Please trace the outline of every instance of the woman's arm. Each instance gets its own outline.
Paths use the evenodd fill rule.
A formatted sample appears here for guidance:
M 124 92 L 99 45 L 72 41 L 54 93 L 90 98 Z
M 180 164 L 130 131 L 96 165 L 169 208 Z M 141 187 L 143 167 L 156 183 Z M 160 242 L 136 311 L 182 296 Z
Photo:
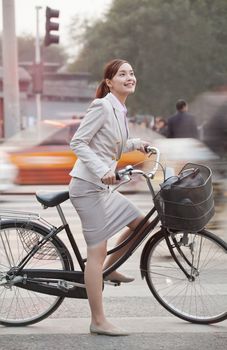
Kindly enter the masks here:
M 103 103 L 98 99 L 93 101 L 86 114 L 80 126 L 74 135 L 71 141 L 70 146 L 73 151 L 82 162 L 86 164 L 87 168 L 101 179 L 110 169 L 97 155 L 91 148 L 89 145 L 91 140 L 93 137 L 103 125 L 105 120 L 105 115 Z

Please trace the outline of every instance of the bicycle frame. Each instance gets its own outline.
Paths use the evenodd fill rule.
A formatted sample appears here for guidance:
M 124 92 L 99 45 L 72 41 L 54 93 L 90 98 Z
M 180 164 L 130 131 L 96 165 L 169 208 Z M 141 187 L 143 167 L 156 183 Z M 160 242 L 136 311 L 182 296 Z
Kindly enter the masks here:
M 27 254 L 19 263 L 16 268 L 12 268 L 8 273 L 9 278 L 16 275 L 19 279 L 15 282 L 18 286 L 32 290 L 40 291 L 41 293 L 52 294 L 70 297 L 77 297 L 63 287 L 59 290 L 55 291 L 50 287 L 44 287 L 40 282 L 65 282 L 63 281 L 76 282 L 72 285 L 79 287 L 85 288 L 83 279 L 83 275 L 85 267 L 86 258 L 83 258 L 80 252 L 60 205 L 55 206 L 62 221 L 62 225 L 58 227 L 53 227 L 49 228 L 47 233 Z M 26 269 L 26 265 L 29 261 L 45 243 L 52 239 L 63 230 L 65 231 L 76 258 L 80 267 L 80 271 L 75 271 L 73 263 L 71 260 L 71 269 L 70 271 L 42 269 Z M 122 255 L 120 259 L 103 273 L 103 278 L 111 272 L 118 268 L 120 266 L 129 258 L 142 242 L 155 227 L 159 220 L 157 214 L 154 219 L 147 225 L 147 222 L 156 210 L 154 206 L 128 238 L 120 244 L 107 252 L 107 256 L 119 250 L 131 242 L 133 242 L 125 254 Z M 31 282 L 28 286 L 29 277 L 33 279 L 34 285 Z M 148 187 L 153 189 L 152 184 Z M 30 221 L 30 225 L 33 225 L 32 221 Z M 147 184 L 149 182 L 147 178 Z
M 25 280 L 33 277 L 35 285 L 29 288 L 23 284 L 23 278 L 16 283 L 23 288 L 34 290 L 38 290 L 42 293 L 59 295 L 71 297 L 77 297 L 70 293 L 68 289 L 62 285 L 57 292 L 50 287 L 45 287 L 35 282 L 35 278 L 37 278 L 37 282 L 65 282 L 71 282 L 73 286 L 85 288 L 83 276 L 85 268 L 85 263 L 87 259 L 82 257 L 78 247 L 68 224 L 61 207 L 59 203 L 56 207 L 59 215 L 63 224 L 57 228 L 53 227 L 49 231 L 46 236 L 39 241 L 22 260 L 17 267 L 9 271 L 8 275 L 20 276 L 22 272 Z M 56 270 L 26 269 L 26 265 L 29 261 L 44 244 L 56 236 L 61 230 L 65 230 L 67 236 L 81 270 L 76 272 L 72 261 L 70 261 L 71 271 Z M 121 266 L 134 252 L 153 230 L 157 225 L 159 221 L 159 217 L 157 213 L 151 222 L 149 222 L 150 217 L 157 211 L 154 205 L 152 208 L 127 239 L 126 239 L 114 248 L 108 251 L 107 256 L 121 250 L 125 246 L 130 244 L 130 245 L 126 252 L 111 266 L 106 269 L 103 273 L 103 278 L 104 278 Z M 168 233 L 167 229 L 161 228 L 162 233 L 166 240 L 167 245 L 173 258 L 187 278 L 190 278 L 190 276 L 178 260 L 175 254 L 167 233 Z M 137 170 L 133 170 L 133 172 L 141 175 L 145 178 L 152 197 L 154 198 L 155 192 L 151 182 L 157 169 L 157 164 L 160 162 L 156 162 L 155 166 L 152 172 L 146 175 L 143 171 Z M 144 253 L 150 241 L 149 239 L 143 250 Z M 178 244 L 177 244 L 178 252 L 182 253 Z M 186 259 L 184 260 L 192 267 L 189 261 Z M 184 257 L 183 253 L 180 255 Z M 142 256 L 141 261 L 144 260 Z

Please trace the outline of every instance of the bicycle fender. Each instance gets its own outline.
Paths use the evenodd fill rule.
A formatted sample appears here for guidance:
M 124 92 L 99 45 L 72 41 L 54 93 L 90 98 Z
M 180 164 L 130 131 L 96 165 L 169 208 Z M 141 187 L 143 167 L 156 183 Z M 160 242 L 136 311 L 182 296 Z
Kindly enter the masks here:
M 142 279 L 144 279 L 146 271 L 146 264 L 148 255 L 150 251 L 150 248 L 153 243 L 153 241 L 157 239 L 158 236 L 163 235 L 163 229 L 162 229 L 157 232 L 151 237 L 149 239 L 146 243 L 144 247 L 143 248 L 140 259 L 140 270 Z
M 74 270 L 74 266 L 73 261 L 70 254 L 68 249 L 61 239 L 58 238 L 56 234 L 53 239 L 57 242 L 61 249 L 65 254 L 66 255 L 70 265 L 70 269 L 73 270 Z M 37 227 L 43 230 L 43 231 L 45 230 L 47 236 L 51 231 L 51 229 L 45 227 L 45 226 L 38 224 L 40 223 L 33 222 L 32 224 L 36 227 Z

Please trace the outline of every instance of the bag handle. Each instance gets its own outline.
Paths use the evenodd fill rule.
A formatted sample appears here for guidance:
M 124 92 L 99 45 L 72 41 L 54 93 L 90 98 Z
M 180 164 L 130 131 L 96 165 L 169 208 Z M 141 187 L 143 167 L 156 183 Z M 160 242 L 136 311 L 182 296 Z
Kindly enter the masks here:
M 189 177 L 194 178 L 200 173 L 200 169 L 198 168 L 191 168 L 193 169 L 188 169 L 186 170 L 190 170 L 192 171 L 187 174 L 183 174 L 183 172 L 179 174 L 178 180 L 174 183 L 176 184 L 180 182 L 180 181 Z

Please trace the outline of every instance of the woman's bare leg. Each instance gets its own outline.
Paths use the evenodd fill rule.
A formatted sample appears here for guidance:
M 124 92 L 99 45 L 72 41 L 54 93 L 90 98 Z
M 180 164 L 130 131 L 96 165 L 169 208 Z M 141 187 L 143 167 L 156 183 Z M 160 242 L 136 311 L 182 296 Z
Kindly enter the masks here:
M 91 324 L 96 327 L 104 331 L 113 331 L 117 328 L 109 322 L 106 318 L 104 312 L 102 296 L 102 290 L 103 280 L 102 276 L 103 270 L 103 263 L 106 257 L 106 249 L 107 245 L 105 241 L 97 246 L 91 248 L 87 248 L 87 261 L 85 269 L 85 283 L 90 307 L 91 311 Z
M 127 245 L 123 247 L 118 251 L 110 255 L 106 260 L 104 266 L 104 270 L 106 269 L 119 259 L 129 248 L 132 244 L 134 240 L 131 240 Z M 116 243 L 116 245 L 118 245 L 122 242 L 129 237 L 129 236 L 135 229 L 138 225 L 138 224 L 145 218 L 141 216 L 132 221 L 128 226 L 129 228 L 124 231 L 118 239 Z M 112 277 L 110 278 L 114 279 L 121 275 L 119 272 L 115 271 L 114 271 L 107 277 Z M 143 226 L 147 226 L 149 224 L 147 223 Z
M 103 265 L 106 255 L 106 241 L 97 246 L 89 248 L 87 248 L 87 261 L 85 269 L 85 284 L 91 311 L 92 324 L 99 325 L 105 322 L 105 318 L 104 314 L 102 298 L 102 287 L 103 281 L 102 277 Z

